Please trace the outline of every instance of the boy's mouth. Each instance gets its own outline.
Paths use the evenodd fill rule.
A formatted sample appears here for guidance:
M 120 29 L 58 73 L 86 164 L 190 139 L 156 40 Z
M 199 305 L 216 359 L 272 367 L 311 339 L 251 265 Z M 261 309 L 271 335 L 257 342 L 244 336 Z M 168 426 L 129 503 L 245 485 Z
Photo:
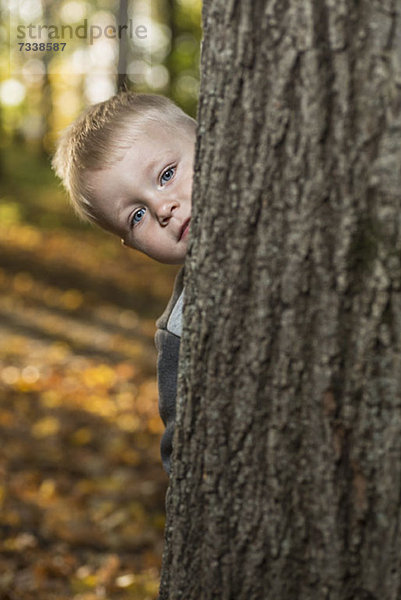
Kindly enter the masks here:
M 189 218 L 184 221 L 180 231 L 180 233 L 178 241 L 180 241 L 185 237 L 187 236 L 189 229 L 191 219 Z

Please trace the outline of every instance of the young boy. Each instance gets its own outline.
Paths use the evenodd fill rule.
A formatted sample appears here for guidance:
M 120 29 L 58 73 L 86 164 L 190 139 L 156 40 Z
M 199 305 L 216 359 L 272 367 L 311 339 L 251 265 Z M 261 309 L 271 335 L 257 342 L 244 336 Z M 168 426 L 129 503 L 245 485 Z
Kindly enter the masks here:
M 68 192 L 74 207 L 78 214 L 120 237 L 124 245 L 134 248 L 163 263 L 182 264 L 186 254 L 191 214 L 191 199 L 196 122 L 165 97 L 124 92 L 89 108 L 64 132 L 59 142 L 52 164 Z M 183 292 L 183 269 L 177 276 L 172 296 L 164 313 L 157 321 L 156 344 L 158 351 L 159 412 L 166 427 L 161 443 L 161 454 L 164 467 L 169 474 L 175 413 L 177 370 L 181 331 Z

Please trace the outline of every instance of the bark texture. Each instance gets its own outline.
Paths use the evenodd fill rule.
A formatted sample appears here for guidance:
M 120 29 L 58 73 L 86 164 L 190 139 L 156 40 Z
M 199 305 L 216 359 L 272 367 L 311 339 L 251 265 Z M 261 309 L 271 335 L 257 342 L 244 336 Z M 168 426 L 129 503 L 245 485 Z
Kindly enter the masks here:
M 349 0 L 205 0 L 201 90 L 190 250 L 186 266 L 186 296 L 181 354 L 173 472 L 168 495 L 166 541 L 160 596 L 161 600 L 396 600 L 401 598 L 401 155 L 401 1 Z

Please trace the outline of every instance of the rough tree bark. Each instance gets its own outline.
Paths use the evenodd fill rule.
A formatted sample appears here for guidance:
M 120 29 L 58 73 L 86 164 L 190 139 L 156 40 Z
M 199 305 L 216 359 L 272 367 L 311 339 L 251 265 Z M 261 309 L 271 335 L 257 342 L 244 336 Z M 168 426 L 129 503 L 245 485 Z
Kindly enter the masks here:
M 252 2 L 205 0 L 201 91 L 193 202 L 192 240 L 186 267 L 185 327 L 182 342 L 173 472 L 169 488 L 165 551 L 160 594 L 161 600 L 316 600 L 395 600 L 401 598 L 401 290 L 401 3 L 389 0 L 256 0 Z

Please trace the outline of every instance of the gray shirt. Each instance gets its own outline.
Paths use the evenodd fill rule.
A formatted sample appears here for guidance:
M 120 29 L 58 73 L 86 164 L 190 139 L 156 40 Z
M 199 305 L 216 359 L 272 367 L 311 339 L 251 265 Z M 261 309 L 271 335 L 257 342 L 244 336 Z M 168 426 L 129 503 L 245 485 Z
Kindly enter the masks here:
M 182 329 L 182 312 L 184 292 L 183 285 L 184 272 L 183 267 L 177 275 L 172 295 L 164 312 L 156 322 L 157 330 L 155 336 L 155 342 L 158 353 L 157 375 L 158 379 L 159 403 L 159 411 L 166 428 L 161 441 L 161 454 L 163 465 L 166 471 L 170 474 L 170 466 L 176 410 L 177 376 L 181 333 Z

